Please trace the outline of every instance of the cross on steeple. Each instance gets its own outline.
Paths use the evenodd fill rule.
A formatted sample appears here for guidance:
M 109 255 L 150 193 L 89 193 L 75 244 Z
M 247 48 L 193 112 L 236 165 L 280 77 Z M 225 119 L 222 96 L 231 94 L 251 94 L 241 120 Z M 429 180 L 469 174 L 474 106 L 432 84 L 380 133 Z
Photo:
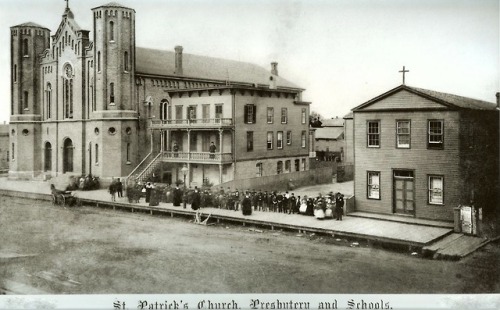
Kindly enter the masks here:
M 69 7 L 69 0 L 64 0 L 66 3 L 66 9 L 70 8 Z
M 405 66 L 403 66 L 403 69 L 398 72 L 402 73 L 403 79 L 403 85 L 405 85 L 405 73 L 408 72 L 409 72 L 409 70 L 405 70 Z

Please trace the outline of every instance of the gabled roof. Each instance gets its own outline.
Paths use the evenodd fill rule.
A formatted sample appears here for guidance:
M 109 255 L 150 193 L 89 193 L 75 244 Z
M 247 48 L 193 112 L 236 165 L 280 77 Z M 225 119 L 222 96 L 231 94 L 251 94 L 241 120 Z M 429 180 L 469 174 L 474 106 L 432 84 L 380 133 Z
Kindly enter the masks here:
M 379 101 L 397 93 L 403 90 L 405 90 L 414 94 L 435 102 L 443 106 L 443 108 L 458 109 L 490 110 L 496 110 L 496 104 L 489 102 L 441 92 L 408 86 L 406 85 L 401 85 L 390 90 L 354 108 L 352 111 L 357 111 L 369 106 Z
M 270 71 L 254 64 L 237 61 L 183 53 L 182 58 L 183 75 L 175 75 L 175 52 L 146 48 L 136 47 L 136 70 L 137 74 L 143 74 L 165 76 L 178 76 L 211 80 L 237 82 L 254 84 L 269 85 Z M 302 89 L 296 85 L 281 77 L 277 76 L 275 80 L 277 87 Z
M 342 136 L 344 131 L 343 127 L 323 127 L 319 128 L 316 128 L 315 135 L 315 139 L 336 139 L 334 140 L 342 139 Z
M 320 122 L 322 122 L 322 127 L 343 127 L 344 123 L 344 119 L 342 118 L 332 118 L 330 119 L 324 119 Z

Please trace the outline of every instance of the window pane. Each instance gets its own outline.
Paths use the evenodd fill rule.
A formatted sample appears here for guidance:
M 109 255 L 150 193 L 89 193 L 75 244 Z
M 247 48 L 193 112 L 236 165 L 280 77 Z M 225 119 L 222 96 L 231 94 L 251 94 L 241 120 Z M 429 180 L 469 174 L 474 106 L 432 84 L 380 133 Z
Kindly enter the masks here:
M 379 133 L 380 135 L 379 128 L 379 124 L 378 120 L 377 122 L 373 121 L 375 122 L 368 122 L 368 146 L 379 146 L 380 144 L 380 138 Z
M 431 176 L 430 178 L 429 176 L 429 202 L 435 204 L 442 204 L 443 202 L 443 178 L 441 177 L 435 177 Z
M 269 149 L 269 150 L 273 148 L 273 132 L 268 132 L 267 135 L 267 149 Z
M 378 199 L 380 198 L 379 187 L 379 177 L 380 177 L 378 172 L 369 172 L 368 175 L 368 198 Z
M 273 123 L 274 113 L 274 109 L 268 107 L 267 110 L 267 123 Z

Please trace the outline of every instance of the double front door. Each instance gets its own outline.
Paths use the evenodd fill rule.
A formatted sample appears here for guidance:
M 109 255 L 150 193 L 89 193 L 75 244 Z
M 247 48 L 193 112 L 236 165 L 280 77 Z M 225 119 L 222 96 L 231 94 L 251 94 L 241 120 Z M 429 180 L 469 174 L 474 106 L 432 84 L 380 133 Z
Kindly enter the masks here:
M 394 199 L 393 204 L 393 212 L 400 214 L 415 215 L 415 205 L 414 182 L 414 174 L 412 170 L 394 170 L 393 175 L 393 188 L 394 192 L 393 195 Z

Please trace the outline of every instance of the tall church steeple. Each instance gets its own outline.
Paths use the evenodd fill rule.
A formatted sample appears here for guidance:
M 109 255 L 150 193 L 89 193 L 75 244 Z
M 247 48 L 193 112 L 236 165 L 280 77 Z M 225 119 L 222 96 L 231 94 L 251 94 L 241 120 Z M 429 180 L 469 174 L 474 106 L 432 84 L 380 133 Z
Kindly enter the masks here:
M 132 97 L 134 99 L 135 49 L 135 11 L 116 3 L 110 3 L 93 9 L 92 9 L 94 16 L 94 43 L 95 75 L 96 102 L 99 110 L 134 110 Z

